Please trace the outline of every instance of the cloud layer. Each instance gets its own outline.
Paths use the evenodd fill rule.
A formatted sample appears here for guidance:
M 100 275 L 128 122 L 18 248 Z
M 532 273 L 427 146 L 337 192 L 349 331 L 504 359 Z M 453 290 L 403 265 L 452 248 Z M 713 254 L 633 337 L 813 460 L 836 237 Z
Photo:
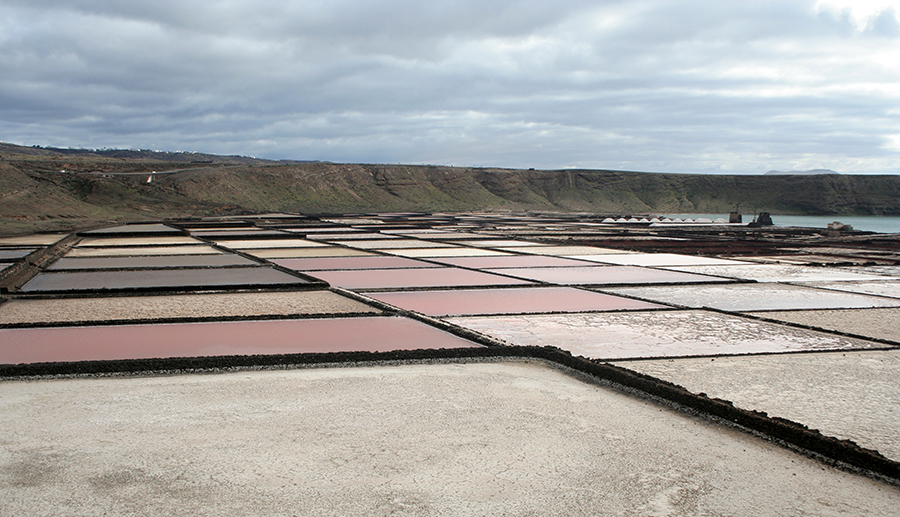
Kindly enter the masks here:
M 0 141 L 57 146 L 147 148 L 347 162 L 414 163 L 551 168 L 580 167 L 682 172 L 756 172 L 826 168 L 848 173 L 900 173 L 900 8 L 887 2 L 789 1 L 750 2 L 631 0 L 549 2 L 533 0 L 508 1 L 306 0 L 117 2 L 109 0 L 0 0 Z

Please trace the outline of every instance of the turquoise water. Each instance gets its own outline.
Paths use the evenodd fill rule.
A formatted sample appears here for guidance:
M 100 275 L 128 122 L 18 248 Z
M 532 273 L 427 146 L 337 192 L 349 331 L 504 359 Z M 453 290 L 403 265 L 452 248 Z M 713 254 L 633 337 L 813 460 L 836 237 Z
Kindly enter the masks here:
M 869 231 L 883 233 L 900 233 L 900 217 L 894 216 L 821 216 L 785 215 L 771 214 L 773 222 L 776 226 L 789 226 L 819 228 L 826 228 L 829 223 L 836 221 L 850 225 L 856 230 Z M 728 220 L 728 214 L 665 214 L 666 217 L 675 218 L 675 217 L 696 219 L 702 217 L 714 220 L 721 218 Z M 754 218 L 754 214 L 743 214 L 743 223 L 751 222 Z

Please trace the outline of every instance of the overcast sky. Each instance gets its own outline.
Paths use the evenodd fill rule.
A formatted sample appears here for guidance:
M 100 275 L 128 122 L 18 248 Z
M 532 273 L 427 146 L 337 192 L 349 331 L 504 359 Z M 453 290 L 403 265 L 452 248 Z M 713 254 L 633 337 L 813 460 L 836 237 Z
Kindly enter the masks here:
M 284 159 L 550 168 L 604 168 L 647 171 L 760 173 L 770 170 L 832 169 L 844 173 L 900 173 L 900 0 L 811 1 L 639 0 L 622 1 L 472 0 L 230 0 L 0 0 L 0 141 L 25 145 L 183 150 Z

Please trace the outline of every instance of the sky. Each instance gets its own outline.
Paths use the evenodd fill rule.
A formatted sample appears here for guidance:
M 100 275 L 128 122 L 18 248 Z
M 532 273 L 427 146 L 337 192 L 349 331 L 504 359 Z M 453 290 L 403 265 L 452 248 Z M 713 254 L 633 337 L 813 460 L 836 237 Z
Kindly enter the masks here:
M 900 0 L 753 0 L 749 1 L 661 0 L 600 1 L 492 0 L 174 0 L 0 0 L 0 142 L 58 147 L 178 150 L 279 159 L 552 169 L 585 168 L 665 172 L 742 174 L 825 168 L 844 173 L 900 173 Z

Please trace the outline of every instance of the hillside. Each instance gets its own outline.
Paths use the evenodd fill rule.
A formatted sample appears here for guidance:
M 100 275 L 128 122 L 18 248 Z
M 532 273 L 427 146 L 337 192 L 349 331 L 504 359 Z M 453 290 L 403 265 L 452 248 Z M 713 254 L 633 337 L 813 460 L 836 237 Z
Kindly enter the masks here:
M 382 211 L 551 210 L 617 214 L 646 213 L 726 213 L 738 206 L 744 211 L 766 211 L 776 214 L 845 215 L 900 215 L 900 176 L 801 175 L 733 176 L 648 173 L 596 170 L 567 170 L 547 171 L 421 166 L 280 162 L 243 157 L 113 150 L 95 151 L 21 147 L 0 143 L 0 232 L 9 233 L 24 229 L 70 229 L 112 220 L 136 220 L 175 216 L 197 216 L 279 211 L 313 214 Z M 150 171 L 159 171 L 151 183 L 147 183 Z

